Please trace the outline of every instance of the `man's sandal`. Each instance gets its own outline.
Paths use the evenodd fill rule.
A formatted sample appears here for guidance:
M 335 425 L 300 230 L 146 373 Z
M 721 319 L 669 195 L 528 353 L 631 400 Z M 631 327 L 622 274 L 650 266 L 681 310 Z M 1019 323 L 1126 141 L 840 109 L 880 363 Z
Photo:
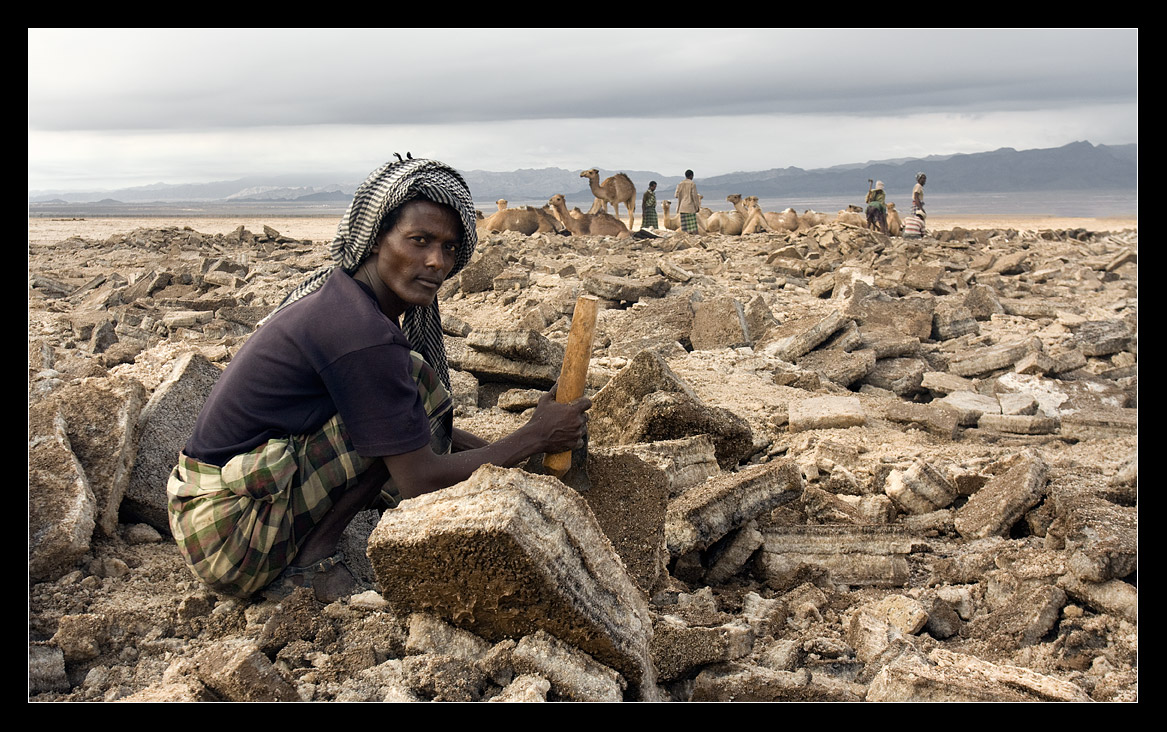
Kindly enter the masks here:
M 341 552 L 335 554 L 305 567 L 289 566 L 269 585 L 264 594 L 273 599 L 281 598 L 290 594 L 297 588 L 308 588 L 313 590 L 317 600 L 326 604 L 352 595 L 357 590 L 357 581 L 344 563 Z

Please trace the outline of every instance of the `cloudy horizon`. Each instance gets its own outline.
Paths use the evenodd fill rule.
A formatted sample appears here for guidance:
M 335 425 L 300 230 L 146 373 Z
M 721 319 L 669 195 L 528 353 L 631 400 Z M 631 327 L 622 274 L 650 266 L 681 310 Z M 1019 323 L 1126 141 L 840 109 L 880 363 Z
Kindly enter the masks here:
M 120 188 L 155 183 L 197 183 L 273 174 L 341 174 L 358 179 L 397 152 L 442 159 L 460 169 L 498 171 L 544 167 L 650 170 L 672 175 L 691 167 L 702 177 L 780 167 L 819 168 L 871 160 L 1061 146 L 1080 139 L 1099 144 L 1138 143 L 1138 30 L 921 31 L 906 44 L 890 41 L 891 31 L 827 30 L 763 31 L 382 30 L 186 31 L 30 29 L 28 40 L 28 189 L 70 191 Z

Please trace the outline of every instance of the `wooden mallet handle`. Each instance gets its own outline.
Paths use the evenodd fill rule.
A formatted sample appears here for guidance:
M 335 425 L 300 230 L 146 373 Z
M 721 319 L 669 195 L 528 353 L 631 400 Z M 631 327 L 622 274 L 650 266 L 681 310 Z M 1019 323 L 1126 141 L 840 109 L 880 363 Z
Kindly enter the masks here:
M 598 298 L 590 295 L 583 295 L 577 298 L 556 393 L 556 401 L 560 403 L 569 403 L 583 396 L 593 344 L 598 306 Z M 550 474 L 561 477 L 567 472 L 571 463 L 571 451 L 545 455 L 544 465 Z

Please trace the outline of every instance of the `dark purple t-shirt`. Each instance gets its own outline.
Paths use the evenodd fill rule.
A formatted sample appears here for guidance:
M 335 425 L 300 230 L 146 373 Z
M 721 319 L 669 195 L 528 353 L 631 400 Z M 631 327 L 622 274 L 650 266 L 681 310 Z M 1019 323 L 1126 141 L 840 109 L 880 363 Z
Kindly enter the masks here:
M 320 289 L 287 307 L 254 333 L 231 361 L 205 404 L 183 453 L 202 462 L 222 466 L 233 457 L 257 447 L 270 439 L 315 432 L 338 411 L 358 454 L 367 457 L 404 454 L 430 443 L 429 422 L 416 384 L 411 377 L 410 344 L 396 324 L 381 312 L 372 291 L 345 273 L 337 269 Z

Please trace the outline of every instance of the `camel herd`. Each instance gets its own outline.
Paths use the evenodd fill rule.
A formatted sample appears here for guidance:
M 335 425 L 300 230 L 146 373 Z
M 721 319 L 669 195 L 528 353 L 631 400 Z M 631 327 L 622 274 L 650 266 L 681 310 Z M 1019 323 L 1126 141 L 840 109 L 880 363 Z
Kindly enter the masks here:
M 479 229 L 485 232 L 514 231 L 529 235 L 537 233 L 555 232 L 567 235 L 598 235 L 619 237 L 629 235 L 635 221 L 636 189 L 629 177 L 622 172 L 601 181 L 597 168 L 581 171 L 580 177 L 587 178 L 594 200 L 588 213 L 583 213 L 577 206 L 569 211 L 564 194 L 553 195 L 545 206 L 539 208 L 528 206 L 510 209 L 505 198 L 497 201 L 498 211 L 487 218 L 480 214 Z M 733 210 L 714 212 L 703 206 L 697 214 L 698 232 L 742 235 L 763 232 L 791 232 L 829 222 L 832 218 L 827 214 L 808 210 L 799 216 L 791 207 L 781 212 L 763 212 L 757 196 L 743 197 L 739 194 L 732 194 L 725 199 L 733 205 Z M 867 222 L 861 209 L 853 206 L 837 214 L 836 220 L 866 228 Z M 671 230 L 680 230 L 680 217 L 670 213 L 671 201 L 662 201 L 663 215 L 660 219 L 661 227 Z M 888 203 L 888 229 L 892 236 L 899 236 L 903 226 L 893 203 Z M 628 215 L 627 227 L 619 218 L 619 205 L 624 205 Z M 613 206 L 614 215 L 607 213 L 608 204 Z

